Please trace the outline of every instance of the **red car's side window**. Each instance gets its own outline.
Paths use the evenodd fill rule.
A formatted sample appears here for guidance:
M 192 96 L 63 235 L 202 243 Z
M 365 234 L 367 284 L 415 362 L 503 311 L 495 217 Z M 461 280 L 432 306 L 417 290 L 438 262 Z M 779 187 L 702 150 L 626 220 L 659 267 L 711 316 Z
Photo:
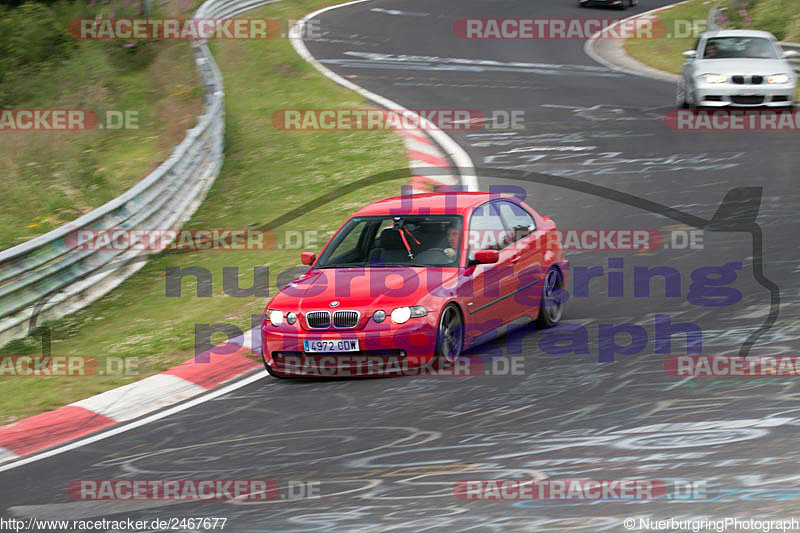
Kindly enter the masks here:
M 497 201 L 496 203 L 501 216 L 506 226 L 511 232 L 511 236 L 514 242 L 518 241 L 528 236 L 536 230 L 535 222 L 531 214 L 517 204 L 509 201 Z
M 479 250 L 501 250 L 513 242 L 500 214 L 495 206 L 491 203 L 486 203 L 473 210 L 470 220 L 469 230 L 467 235 L 469 252 L 468 259 L 473 261 L 475 252 Z

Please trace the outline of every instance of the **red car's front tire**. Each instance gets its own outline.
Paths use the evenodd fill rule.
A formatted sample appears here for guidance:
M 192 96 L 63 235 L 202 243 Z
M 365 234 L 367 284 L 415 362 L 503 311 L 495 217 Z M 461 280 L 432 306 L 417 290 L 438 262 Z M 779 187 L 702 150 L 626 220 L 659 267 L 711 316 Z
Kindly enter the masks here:
M 437 356 L 447 361 L 451 362 L 460 356 L 464 343 L 464 327 L 461 312 L 456 304 L 448 304 L 443 310 L 440 317 L 437 330 L 436 351 Z

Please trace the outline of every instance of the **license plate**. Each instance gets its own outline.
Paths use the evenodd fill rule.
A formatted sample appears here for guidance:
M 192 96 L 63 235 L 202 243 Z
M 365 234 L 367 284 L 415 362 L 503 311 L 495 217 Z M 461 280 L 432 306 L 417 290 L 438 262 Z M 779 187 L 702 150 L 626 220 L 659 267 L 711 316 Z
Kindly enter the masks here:
M 304 340 L 304 350 L 308 353 L 326 353 L 349 352 L 359 351 L 359 344 L 357 339 L 350 339 L 346 340 Z

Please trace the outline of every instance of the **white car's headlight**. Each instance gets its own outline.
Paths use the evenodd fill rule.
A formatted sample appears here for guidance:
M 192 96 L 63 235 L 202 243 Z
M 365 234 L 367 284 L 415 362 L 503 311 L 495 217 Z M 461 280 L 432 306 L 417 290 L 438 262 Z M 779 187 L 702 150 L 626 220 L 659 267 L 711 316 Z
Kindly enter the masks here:
M 768 84 L 785 84 L 789 82 L 791 78 L 788 74 L 780 73 L 782 74 L 775 74 L 768 77 L 767 80 Z
M 700 76 L 703 78 L 706 83 L 713 84 L 725 83 L 728 79 L 726 75 L 718 74 L 704 74 Z
M 268 309 L 266 313 L 266 317 L 269 322 L 274 325 L 277 326 L 281 325 L 283 321 L 283 312 L 276 310 L 270 310 Z
M 424 306 L 413 306 L 411 307 L 402 307 L 396 308 L 392 311 L 391 316 L 392 321 L 397 324 L 403 324 L 413 317 L 417 318 L 427 316 L 427 311 Z

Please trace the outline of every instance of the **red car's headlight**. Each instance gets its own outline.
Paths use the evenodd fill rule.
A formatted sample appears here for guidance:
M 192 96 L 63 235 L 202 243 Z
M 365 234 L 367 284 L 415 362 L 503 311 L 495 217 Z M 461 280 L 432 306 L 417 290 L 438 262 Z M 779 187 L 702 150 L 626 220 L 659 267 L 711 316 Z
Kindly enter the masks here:
M 264 314 L 265 320 L 273 325 L 278 326 L 282 324 L 284 320 L 284 314 L 282 311 L 270 309 L 267 309 Z M 285 315 L 286 322 L 290 325 L 292 325 L 297 321 L 297 317 L 294 312 L 290 312 Z
M 266 309 L 264 316 L 265 320 L 273 325 L 278 325 L 282 324 L 283 320 L 283 312 L 276 310 Z
M 427 309 L 423 306 L 414 306 L 410 307 L 404 307 L 396 308 L 392 311 L 391 316 L 392 321 L 397 324 L 402 324 L 406 322 L 411 318 L 423 317 L 427 315 Z

